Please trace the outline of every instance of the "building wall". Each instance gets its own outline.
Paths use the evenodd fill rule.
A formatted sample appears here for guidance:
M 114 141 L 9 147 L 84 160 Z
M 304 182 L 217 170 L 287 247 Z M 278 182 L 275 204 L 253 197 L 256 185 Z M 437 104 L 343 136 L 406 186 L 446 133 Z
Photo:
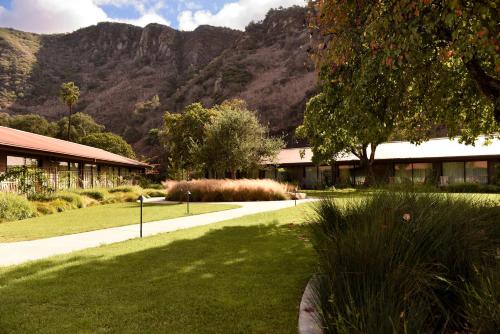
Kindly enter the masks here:
M 408 161 L 404 162 L 398 161 L 376 161 L 373 166 L 376 183 L 394 183 L 411 182 L 417 184 L 445 185 L 459 183 L 500 184 L 500 158 L 497 159 L 482 159 L 466 161 L 461 159 L 446 161 Z M 296 183 L 302 188 L 307 189 L 323 188 L 333 186 L 349 186 L 362 185 L 365 179 L 365 172 L 355 164 L 336 164 L 332 171 L 332 166 L 315 166 L 311 164 L 303 164 L 299 166 L 268 168 L 265 173 L 266 178 L 276 179 L 283 182 Z

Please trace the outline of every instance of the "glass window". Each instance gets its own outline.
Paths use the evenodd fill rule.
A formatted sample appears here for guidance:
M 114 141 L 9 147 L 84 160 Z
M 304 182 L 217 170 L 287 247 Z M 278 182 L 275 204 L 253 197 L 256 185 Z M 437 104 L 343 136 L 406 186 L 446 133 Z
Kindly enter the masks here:
M 447 183 L 450 184 L 458 183 L 462 183 L 465 181 L 464 178 L 464 167 L 465 167 L 463 162 L 444 162 L 443 165 L 443 176 L 447 179 Z
M 352 168 L 353 170 L 353 166 L 345 165 L 340 165 L 339 168 L 339 184 L 342 185 L 352 185 L 353 183 L 351 173 Z
M 320 180 L 321 184 L 326 185 L 324 186 L 329 186 L 333 185 L 332 168 L 331 166 L 321 166 L 319 167 L 320 175 Z
M 38 161 L 37 159 L 22 157 L 11 156 L 7 156 L 7 167 L 15 167 L 24 166 L 37 167 L 38 165 Z
M 487 184 L 488 182 L 488 166 L 487 161 L 473 161 L 465 163 L 466 175 L 466 182 L 474 183 Z
M 68 162 L 65 162 L 61 161 L 60 160 L 58 169 L 62 171 L 67 171 L 68 169 Z
M 354 180 L 356 185 L 362 185 L 365 183 L 366 175 L 366 170 L 363 168 L 358 167 L 353 169 L 354 175 Z
M 412 164 L 395 164 L 395 177 L 397 182 L 412 182 Z
M 307 188 L 312 188 L 316 186 L 317 184 L 317 168 L 315 167 L 306 167 L 305 170 L 306 174 L 305 172 L 304 186 Z
M 416 183 L 427 183 L 431 182 L 433 173 L 432 164 L 433 163 L 414 163 L 412 164 L 413 174 L 413 182 Z
M 491 165 L 493 165 L 492 170 L 492 182 L 495 184 L 500 185 L 500 162 L 495 162 Z

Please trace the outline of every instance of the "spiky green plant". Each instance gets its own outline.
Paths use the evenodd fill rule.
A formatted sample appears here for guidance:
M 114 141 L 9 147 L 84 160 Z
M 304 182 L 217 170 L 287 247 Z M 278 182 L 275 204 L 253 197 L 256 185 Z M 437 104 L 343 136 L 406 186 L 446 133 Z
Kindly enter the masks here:
M 428 333 L 483 332 L 499 323 L 498 303 L 500 296 L 497 289 L 485 290 L 485 281 L 497 282 L 499 269 L 498 252 L 500 241 L 500 207 L 488 202 L 448 196 L 441 194 L 422 194 L 399 192 L 378 192 L 368 199 L 340 207 L 334 201 L 324 200 L 318 205 L 312 226 L 313 242 L 319 256 L 319 273 L 316 288 L 316 300 L 321 316 L 321 323 L 327 333 Z M 484 318 L 480 314 L 491 315 Z

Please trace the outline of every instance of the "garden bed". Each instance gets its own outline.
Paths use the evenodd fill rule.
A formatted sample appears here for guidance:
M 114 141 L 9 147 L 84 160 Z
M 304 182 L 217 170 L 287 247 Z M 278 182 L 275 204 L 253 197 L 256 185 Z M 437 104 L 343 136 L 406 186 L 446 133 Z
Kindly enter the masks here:
M 166 199 L 174 201 L 187 201 L 189 191 L 189 200 L 196 202 L 227 202 L 250 201 L 262 201 L 283 200 L 292 199 L 294 188 L 293 186 L 266 179 L 265 180 L 247 179 L 236 180 L 228 179 L 221 180 L 209 179 L 185 181 L 168 181 L 164 183 L 166 194 Z

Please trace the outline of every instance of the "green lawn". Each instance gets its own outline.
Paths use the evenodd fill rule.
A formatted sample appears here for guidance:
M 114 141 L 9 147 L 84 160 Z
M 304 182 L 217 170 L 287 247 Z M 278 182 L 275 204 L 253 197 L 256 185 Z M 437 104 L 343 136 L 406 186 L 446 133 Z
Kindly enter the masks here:
M 0 242 L 7 242 L 36 239 L 49 237 L 83 232 L 118 226 L 134 224 L 139 222 L 139 203 L 119 203 L 115 204 L 104 205 L 72 210 L 60 213 L 18 221 L 0 223 Z M 144 222 L 148 222 L 179 217 L 186 215 L 186 204 L 174 204 L 170 205 L 162 204 L 145 204 L 143 214 Z M 197 214 L 230 209 L 239 207 L 235 205 L 217 204 L 190 203 L 190 214 Z
M 302 205 L 294 208 L 254 215 L 206 226 L 109 245 L 13 267 L 0 268 L 0 333 L 292 333 L 296 332 L 298 308 L 302 292 L 315 266 L 313 251 L 304 235 L 305 227 L 301 224 L 310 211 L 309 206 Z

